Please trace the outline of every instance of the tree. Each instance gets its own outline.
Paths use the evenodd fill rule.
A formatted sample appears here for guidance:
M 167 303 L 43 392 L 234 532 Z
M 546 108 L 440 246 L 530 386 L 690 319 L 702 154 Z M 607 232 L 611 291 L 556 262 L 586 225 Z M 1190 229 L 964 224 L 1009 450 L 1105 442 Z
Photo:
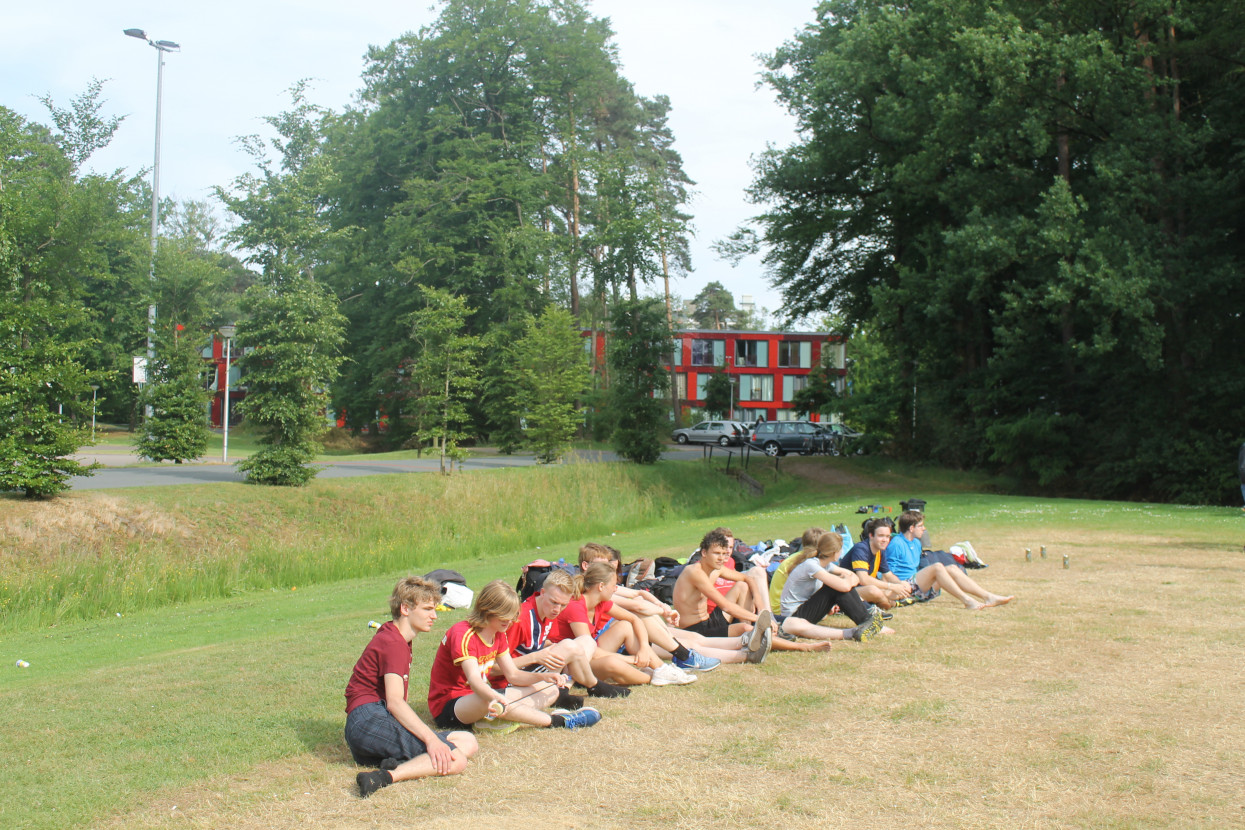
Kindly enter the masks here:
M 426 441 L 438 448 L 441 474 L 450 473 L 454 460 L 462 460 L 465 456 L 458 443 L 468 436 L 469 417 L 468 403 L 478 384 L 479 338 L 465 332 L 466 320 L 472 312 L 463 299 L 443 290 L 418 286 L 425 306 L 407 317 L 411 338 L 415 346 L 414 354 L 408 365 L 407 382 L 415 392 L 412 396 L 418 426 L 415 434 L 420 441 Z
M 732 381 L 729 375 L 722 371 L 715 371 L 710 376 L 705 385 L 704 409 L 712 416 L 720 418 L 730 418 L 732 398 L 734 394 Z
M 717 330 L 729 327 L 737 312 L 733 296 L 720 282 L 712 281 L 705 286 L 696 296 L 693 301 L 695 310 L 691 316 L 697 328 Z
M 643 299 L 618 303 L 611 313 L 611 338 L 609 343 L 608 358 L 611 370 L 610 405 L 617 423 L 613 437 L 614 446 L 621 456 L 636 463 L 653 463 L 660 458 L 662 446 L 658 436 L 663 426 L 666 408 L 658 396 L 665 394 L 670 377 L 664 365 L 670 352 L 673 335 L 666 320 L 664 304 L 655 300 Z
M 1245 391 L 1234 357 L 1245 343 L 1244 244 L 1237 233 L 1242 195 L 1240 134 L 1245 93 L 1238 79 L 1245 46 L 1226 34 L 1245 24 L 1245 9 L 1224 0 L 1181 6 L 1156 2 L 934 2 L 910 4 L 843 1 L 820 5 L 816 22 L 769 58 L 767 79 L 798 120 L 800 141 L 762 155 L 751 194 L 765 209 L 759 217 L 770 267 L 793 315 L 832 310 L 870 328 L 870 345 L 885 352 L 897 451 L 950 463 L 1003 468 L 1043 485 L 1097 494 L 1221 500 L 1230 490 L 1228 457 Z
M 513 349 L 522 391 L 520 402 L 528 424 L 527 435 L 541 463 L 555 463 L 569 446 L 581 419 L 575 403 L 588 387 L 587 359 L 583 338 L 570 313 L 550 306 L 541 316 L 529 319 L 526 334 Z
M 239 411 L 262 430 L 262 449 L 238 464 L 250 483 L 302 486 L 316 475 L 317 469 L 306 466 L 316 454 L 315 438 L 326 430 L 324 412 L 328 398 L 327 390 L 335 378 L 342 359 L 339 353 L 344 322 L 334 297 L 311 280 L 294 278 L 283 281 L 279 288 L 260 284 L 246 291 L 244 308 L 249 317 L 238 324 L 237 343 L 246 350 L 240 363 L 247 379 L 248 395 L 239 405 Z
M 199 458 L 207 449 L 208 440 L 207 407 L 211 396 L 203 383 L 204 365 L 200 352 L 198 335 L 189 331 L 179 332 L 177 324 L 164 324 L 157 331 L 155 358 L 148 366 L 148 381 L 140 397 L 140 405 L 151 407 L 151 414 L 145 422 L 137 444 L 139 454 L 153 461 L 172 460 L 178 463 Z
M 80 427 L 81 400 L 93 378 L 84 362 L 93 344 L 86 328 L 89 316 L 82 302 L 87 281 L 112 272 L 117 193 L 124 188 L 119 177 L 82 176 L 79 167 L 98 149 L 106 145 L 120 120 L 101 117 L 100 82 L 95 81 L 65 111 L 44 100 L 60 133 L 56 134 L 0 106 L 0 356 L 0 425 L 0 490 L 21 490 L 29 497 L 47 497 L 67 489 L 69 477 L 89 473 L 89 468 L 70 458 L 89 438 L 89 432 Z

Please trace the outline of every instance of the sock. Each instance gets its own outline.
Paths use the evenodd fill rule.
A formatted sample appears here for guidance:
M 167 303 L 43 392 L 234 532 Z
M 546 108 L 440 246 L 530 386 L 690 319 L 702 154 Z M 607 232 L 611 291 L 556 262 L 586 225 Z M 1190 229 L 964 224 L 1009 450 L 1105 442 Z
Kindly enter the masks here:
M 554 704 L 554 708 L 579 709 L 584 705 L 585 699 L 581 696 L 573 695 L 566 689 L 559 689 L 559 695 Z
M 565 718 L 561 715 L 554 714 L 550 716 L 551 718 L 551 722 L 548 728 L 561 728 L 565 727 Z
M 393 781 L 392 775 L 386 770 L 375 771 L 359 773 L 356 778 L 361 797 L 367 797 L 381 788 L 391 785 Z
M 672 653 L 675 659 L 680 660 L 687 660 L 689 657 L 689 650 L 683 644 L 677 644 L 677 648 Z
M 616 698 L 627 697 L 630 693 L 630 689 L 618 686 L 603 681 L 599 681 L 596 685 L 587 689 L 589 696 L 605 698 Z

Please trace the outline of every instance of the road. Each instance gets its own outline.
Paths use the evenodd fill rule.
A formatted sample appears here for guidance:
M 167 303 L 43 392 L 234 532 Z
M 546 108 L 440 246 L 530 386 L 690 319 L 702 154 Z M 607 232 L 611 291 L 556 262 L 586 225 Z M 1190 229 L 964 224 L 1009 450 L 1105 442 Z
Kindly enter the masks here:
M 83 452 L 76 458 L 85 463 L 97 461 L 105 466 L 90 476 L 76 476 L 70 479 L 71 489 L 80 490 L 217 483 L 224 482 L 243 482 L 244 478 L 234 465 L 208 461 L 180 464 L 167 463 L 136 467 L 121 466 L 136 463 L 137 459 L 127 452 L 101 450 Z M 326 461 L 314 465 L 322 468 L 318 478 L 341 478 L 370 475 L 436 472 L 440 469 L 437 457 L 426 457 L 421 459 Z M 532 466 L 536 463 L 533 455 L 503 455 L 493 450 L 474 450 L 471 458 L 462 464 L 463 471 Z M 620 459 L 616 453 L 600 451 L 572 451 L 566 459 L 572 463 L 583 462 L 615 461 Z M 665 449 L 664 460 L 689 460 L 702 457 L 702 449 L 698 447 Z

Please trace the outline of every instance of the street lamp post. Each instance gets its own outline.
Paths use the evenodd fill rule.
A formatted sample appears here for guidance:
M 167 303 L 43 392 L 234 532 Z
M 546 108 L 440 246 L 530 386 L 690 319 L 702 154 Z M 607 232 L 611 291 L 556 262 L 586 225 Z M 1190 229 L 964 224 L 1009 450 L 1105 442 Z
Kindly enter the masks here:
M 97 392 L 100 387 L 95 384 L 91 384 L 90 387 L 93 391 L 92 404 L 92 422 L 91 435 L 92 443 L 94 443 L 96 434 L 96 410 Z
M 226 354 L 225 389 L 224 395 L 222 424 L 223 428 L 223 445 L 222 462 L 227 464 L 228 458 L 229 406 L 229 401 L 231 362 L 231 341 L 236 332 L 236 325 L 224 325 L 219 328 L 220 335 L 225 338 Z
M 157 50 L 157 86 L 154 155 L 152 178 L 151 249 L 149 268 L 149 280 L 154 283 L 154 272 L 158 243 L 160 160 L 162 98 L 162 74 L 165 52 L 180 51 L 180 45 L 171 41 L 150 39 L 144 30 L 135 28 L 124 29 L 124 34 L 144 41 Z M 154 329 L 156 317 L 156 306 L 153 300 L 148 306 L 147 366 L 154 367 Z M 146 414 L 150 417 L 152 408 L 148 405 Z

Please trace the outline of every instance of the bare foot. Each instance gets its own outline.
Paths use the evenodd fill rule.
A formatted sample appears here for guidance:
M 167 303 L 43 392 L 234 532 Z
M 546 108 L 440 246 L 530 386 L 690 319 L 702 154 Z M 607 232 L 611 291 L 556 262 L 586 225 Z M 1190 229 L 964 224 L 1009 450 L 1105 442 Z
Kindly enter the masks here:
M 832 642 L 827 640 L 823 640 L 812 642 L 803 642 L 791 644 L 794 648 L 792 650 L 807 652 L 828 651 L 832 646 Z
M 982 610 L 988 606 L 974 601 L 970 603 L 966 603 L 966 610 L 974 611 L 978 611 Z
M 1014 596 L 1006 596 L 1006 597 L 991 594 L 990 599 L 985 605 L 985 607 L 996 607 L 1004 605 L 1008 603 L 1014 599 Z
M 886 635 L 894 634 L 895 630 L 888 626 L 884 626 L 880 629 L 879 634 Z

